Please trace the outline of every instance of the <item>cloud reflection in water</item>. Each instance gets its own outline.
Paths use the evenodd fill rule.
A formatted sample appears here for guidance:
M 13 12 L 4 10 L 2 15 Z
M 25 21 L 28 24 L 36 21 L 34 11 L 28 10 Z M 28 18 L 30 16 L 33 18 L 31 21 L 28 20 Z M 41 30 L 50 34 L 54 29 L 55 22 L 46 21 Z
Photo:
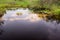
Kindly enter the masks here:
M 10 11 L 12 10 L 7 11 L 4 17 L 3 16 L 4 20 L 14 21 L 17 20 L 26 20 L 32 22 L 38 21 L 42 19 L 40 18 L 39 18 L 37 14 L 32 14 L 34 13 L 30 12 L 31 11 L 27 9 L 23 10 L 25 9 L 19 9 L 21 10 Z M 22 15 L 17 15 L 18 12 L 19 14 L 22 13 Z M 9 14 L 10 14 L 10 15 L 9 16 Z M 8 16 L 7 17 L 7 15 L 8 15 Z

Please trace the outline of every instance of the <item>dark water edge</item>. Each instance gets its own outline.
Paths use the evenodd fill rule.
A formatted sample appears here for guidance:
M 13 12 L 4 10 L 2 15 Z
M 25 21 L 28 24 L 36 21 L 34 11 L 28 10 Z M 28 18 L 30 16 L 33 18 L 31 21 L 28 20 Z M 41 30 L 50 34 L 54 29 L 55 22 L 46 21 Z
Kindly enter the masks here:
M 23 25 L 23 23 L 21 23 L 21 25 L 18 22 L 16 23 L 16 22 L 12 22 L 12 24 L 6 25 L 6 28 L 4 28 L 4 30 L 5 32 L 4 31 L 2 37 L 1 37 L 3 40 L 13 40 L 14 39 L 15 40 L 15 39 L 17 40 L 20 39 L 20 40 L 45 40 L 48 39 L 48 32 L 47 32 L 47 29 L 44 26 L 40 26 L 39 24 L 36 23 L 36 24 L 35 23 L 34 24 L 33 23 L 31 24 L 30 22 L 28 25 L 26 24 Z M 15 29 L 12 28 L 16 27 Z M 44 27 L 45 29 L 41 28 Z M 15 25 L 13 25 L 15 23 Z M 18 26 L 17 28 L 16 26 Z M 20 26 L 22 26 L 21 28 Z M 10 26 L 8 27 L 8 26 Z M 25 27 L 27 27 L 25 28 Z M 28 22 L 27 23 L 28 23 Z M 16 24 L 17 24 L 17 25 Z M 19 25 L 19 26 L 18 25 Z M 30 26 L 31 26 L 31 27 Z M 40 27 L 39 26 L 40 26 Z M 45 32 L 44 32 L 45 31 Z

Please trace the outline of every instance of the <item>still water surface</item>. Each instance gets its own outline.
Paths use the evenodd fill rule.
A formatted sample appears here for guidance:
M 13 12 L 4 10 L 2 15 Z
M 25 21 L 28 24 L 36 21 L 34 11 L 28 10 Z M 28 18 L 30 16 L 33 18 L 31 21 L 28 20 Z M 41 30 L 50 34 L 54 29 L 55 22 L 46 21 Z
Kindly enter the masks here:
M 41 17 L 43 16 L 39 16 L 39 14 L 35 14 L 35 13 L 30 11 L 27 7 L 27 9 L 19 8 L 21 9 L 13 10 L 6 10 L 6 14 L 4 14 L 4 15 L 0 20 L 0 40 L 19 40 L 17 39 L 24 40 L 60 40 L 60 24 L 57 24 L 56 21 L 50 22 L 52 21 L 46 21 L 47 19 L 45 16 Z

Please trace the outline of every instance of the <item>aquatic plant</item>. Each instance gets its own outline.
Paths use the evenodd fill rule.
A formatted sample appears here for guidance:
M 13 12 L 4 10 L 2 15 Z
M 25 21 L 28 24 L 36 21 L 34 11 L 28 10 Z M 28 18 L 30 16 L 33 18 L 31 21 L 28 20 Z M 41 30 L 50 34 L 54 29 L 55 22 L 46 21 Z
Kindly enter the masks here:
M 18 16 L 23 14 L 21 13 L 16 13 L 17 16 L 18 14 Z

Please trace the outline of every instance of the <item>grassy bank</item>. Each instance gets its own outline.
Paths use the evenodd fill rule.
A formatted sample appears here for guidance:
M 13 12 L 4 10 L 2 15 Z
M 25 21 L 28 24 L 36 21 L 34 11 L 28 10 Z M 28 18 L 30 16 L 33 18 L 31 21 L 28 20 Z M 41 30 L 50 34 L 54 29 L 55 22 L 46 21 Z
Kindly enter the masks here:
M 6 11 L 4 10 L 11 9 L 22 8 L 20 7 L 24 8 L 28 8 L 34 11 L 34 12 L 41 13 L 47 13 L 51 14 L 60 15 L 60 1 L 54 2 L 53 0 L 52 2 L 46 1 L 45 2 L 41 0 L 0 0 L 0 14 L 2 14 Z

